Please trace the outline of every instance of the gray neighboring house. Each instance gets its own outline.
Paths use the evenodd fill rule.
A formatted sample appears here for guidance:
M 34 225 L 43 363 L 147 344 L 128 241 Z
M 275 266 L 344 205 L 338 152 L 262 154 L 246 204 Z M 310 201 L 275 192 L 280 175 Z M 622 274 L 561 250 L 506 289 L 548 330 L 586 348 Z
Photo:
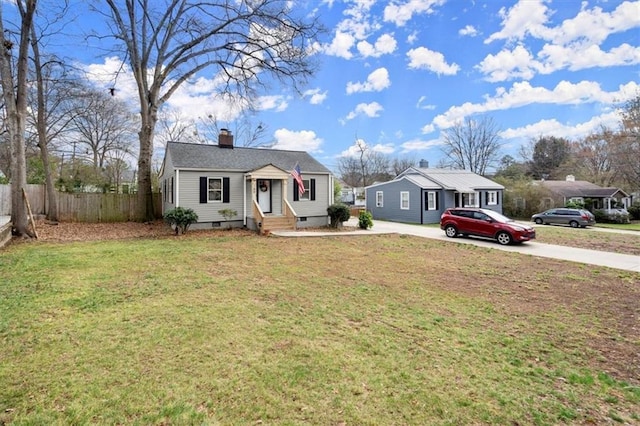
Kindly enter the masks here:
M 575 180 L 574 175 L 567 175 L 565 180 L 554 180 L 534 181 L 534 184 L 550 190 L 550 197 L 543 200 L 543 208 L 563 207 L 570 202 L 575 202 L 584 203 L 586 199 L 591 199 L 592 203 L 592 209 L 611 209 L 618 205 L 624 205 L 625 208 L 631 206 L 633 199 L 627 193 L 616 187 L 602 187 L 587 181 Z
M 366 188 L 366 207 L 375 219 L 421 224 L 438 223 L 441 215 L 445 209 L 453 207 L 476 207 L 488 209 L 502 213 L 503 193 L 504 187 L 498 183 L 472 172 L 461 170 L 410 167 L 391 181 L 371 185 Z
M 333 177 L 330 171 L 306 152 L 258 148 L 234 147 L 232 134 L 223 130 L 219 136 L 219 145 L 211 145 L 168 142 L 160 174 L 163 214 L 176 207 L 192 208 L 199 217 L 198 223 L 192 225 L 193 229 L 244 227 L 261 232 L 277 229 L 292 229 L 329 225 L 327 207 L 333 203 Z M 291 172 L 297 163 L 300 168 L 305 192 L 300 193 L 298 184 L 292 177 Z M 220 210 L 234 210 L 238 215 L 226 219 Z

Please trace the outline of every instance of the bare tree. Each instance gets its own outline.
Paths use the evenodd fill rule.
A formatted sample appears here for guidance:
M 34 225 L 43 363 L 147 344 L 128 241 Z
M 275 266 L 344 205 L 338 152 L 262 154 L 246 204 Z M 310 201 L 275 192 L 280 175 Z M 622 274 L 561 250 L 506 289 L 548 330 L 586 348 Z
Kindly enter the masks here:
M 37 142 L 43 167 L 48 204 L 47 213 L 47 218 L 54 222 L 58 220 L 57 198 L 53 181 L 54 168 L 50 163 L 50 147 L 53 141 L 59 138 L 66 129 L 70 119 L 69 114 L 65 107 L 71 86 L 70 80 L 67 75 L 68 68 L 56 56 L 43 54 L 41 49 L 46 41 L 55 33 L 59 33 L 64 25 L 63 18 L 67 15 L 68 7 L 68 1 L 55 1 L 45 13 L 41 14 L 31 28 L 32 67 L 33 79 L 35 83 L 29 93 L 31 106 L 30 127 L 36 131 L 33 137 Z
M 394 158 L 391 162 L 391 172 L 395 177 L 409 168 L 416 166 L 416 162 L 414 159 L 406 158 Z
M 137 86 L 140 105 L 141 127 L 139 134 L 138 191 L 141 209 L 138 219 L 149 220 L 154 218 L 151 175 L 153 143 L 159 109 L 184 82 L 206 69 L 214 70 L 223 85 L 221 91 L 238 94 L 242 98 L 253 98 L 256 87 L 264 87 L 273 78 L 289 81 L 295 88 L 312 74 L 310 41 L 316 38 L 319 28 L 317 22 L 296 17 L 294 8 L 287 2 L 279 0 L 256 0 L 249 2 L 167 0 L 163 1 L 131 0 L 124 2 L 105 0 L 109 10 L 108 18 L 113 36 L 120 43 L 133 72 Z
M 266 140 L 266 135 L 268 131 L 267 125 L 263 122 L 259 122 L 255 126 L 250 116 L 250 111 L 243 110 L 241 114 L 232 121 L 225 124 L 214 115 L 210 115 L 205 118 L 201 118 L 198 124 L 199 129 L 198 133 L 203 141 L 216 141 L 221 128 L 225 128 L 232 131 L 235 136 L 235 140 L 241 146 L 250 147 L 264 146 L 272 142 Z
M 0 47 L 2 51 L 0 58 L 0 71 L 1 83 L 6 112 L 5 124 L 10 139 L 11 153 L 12 220 L 14 234 L 21 236 L 35 236 L 28 228 L 28 222 L 26 206 L 23 200 L 22 192 L 26 185 L 26 170 L 25 133 L 27 117 L 28 62 L 29 56 L 29 42 L 37 1 L 33 0 L 16 0 L 20 21 L 20 29 L 16 35 L 18 39 L 17 56 L 14 57 L 13 51 L 15 43 L 10 36 L 11 32 L 5 31 L 4 20 L 2 13 L 2 6 L 0 2 Z
M 482 175 L 486 173 L 487 168 L 497 162 L 501 145 L 498 127 L 491 118 L 484 117 L 477 119 L 466 118 L 463 122 L 457 123 L 443 132 L 443 152 L 446 157 L 444 164 L 449 167 L 467 170 Z
M 620 171 L 621 175 L 627 184 L 633 189 L 640 188 L 640 149 L 640 93 L 624 105 L 622 111 L 622 128 L 620 137 L 614 141 L 615 147 L 614 151 L 616 168 Z
M 593 133 L 582 139 L 573 143 L 573 153 L 574 163 L 576 170 L 582 176 L 588 180 L 599 185 L 607 187 L 615 183 L 618 177 L 618 171 L 615 166 L 613 153 L 615 148 L 615 142 L 620 136 L 609 128 L 603 127 L 597 132 Z
M 338 172 L 342 181 L 353 188 L 368 186 L 377 181 L 386 181 L 393 178 L 391 171 L 391 162 L 389 157 L 370 148 L 363 139 L 357 139 L 355 143 L 357 150 L 356 155 L 341 157 L 338 161 Z
M 117 151 L 129 152 L 135 136 L 135 122 L 132 115 L 127 109 L 127 105 L 104 92 L 84 87 L 73 100 L 76 113 L 72 120 L 77 137 L 75 141 L 78 145 L 85 147 L 85 154 L 89 156 L 93 165 L 95 173 L 99 175 L 110 155 Z

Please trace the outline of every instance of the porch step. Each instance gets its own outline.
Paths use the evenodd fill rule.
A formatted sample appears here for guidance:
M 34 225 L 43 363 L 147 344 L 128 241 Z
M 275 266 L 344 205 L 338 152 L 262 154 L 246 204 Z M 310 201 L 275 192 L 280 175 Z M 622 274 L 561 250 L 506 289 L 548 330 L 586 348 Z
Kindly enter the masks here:
M 295 218 L 290 218 L 283 216 L 279 216 L 275 217 L 264 217 L 262 229 L 265 230 L 290 230 L 295 229 Z

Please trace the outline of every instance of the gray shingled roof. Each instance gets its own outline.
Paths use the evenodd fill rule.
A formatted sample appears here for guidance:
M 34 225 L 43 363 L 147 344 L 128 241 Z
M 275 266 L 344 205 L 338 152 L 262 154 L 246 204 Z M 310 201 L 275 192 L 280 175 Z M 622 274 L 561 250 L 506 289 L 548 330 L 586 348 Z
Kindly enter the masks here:
M 549 180 L 547 181 L 535 181 L 538 183 L 552 191 L 565 197 L 576 197 L 574 196 L 601 198 L 607 198 L 612 197 L 619 191 L 626 197 L 626 193 L 618 188 L 612 187 L 608 187 L 604 188 L 587 181 L 577 181 Z
M 172 142 L 168 142 L 165 156 L 171 157 L 173 167 L 179 169 L 214 170 L 229 170 L 247 172 L 271 164 L 288 172 L 298 163 L 302 173 L 310 173 L 331 174 L 329 170 L 305 151 L 290 151 L 262 148 L 250 148 L 244 147 L 222 148 L 217 145 L 212 145 Z

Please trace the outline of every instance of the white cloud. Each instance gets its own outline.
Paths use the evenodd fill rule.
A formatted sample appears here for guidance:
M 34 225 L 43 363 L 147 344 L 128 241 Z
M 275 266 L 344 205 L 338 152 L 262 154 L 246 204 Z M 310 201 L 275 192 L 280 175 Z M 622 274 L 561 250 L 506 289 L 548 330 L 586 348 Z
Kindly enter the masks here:
M 492 97 L 486 97 L 484 103 L 472 103 L 468 102 L 461 105 L 452 107 L 443 114 L 436 116 L 431 123 L 442 129 L 448 128 L 468 116 L 492 111 L 505 110 L 532 104 L 575 105 L 589 103 L 596 103 L 613 104 L 617 102 L 623 102 L 634 97 L 640 90 L 640 84 L 632 81 L 619 87 L 619 91 L 607 92 L 601 89 L 599 82 L 583 81 L 575 84 L 567 81 L 562 81 L 551 90 L 544 87 L 533 87 L 527 82 L 520 82 L 514 83 L 509 91 L 502 88 L 496 89 L 496 95 Z
M 353 35 L 343 32 L 338 31 L 330 45 L 321 46 L 320 50 L 324 53 L 331 56 L 337 56 L 346 59 L 351 59 L 353 55 L 350 50 L 354 45 L 356 40 Z
M 412 33 L 407 36 L 407 43 L 411 45 L 415 43 L 415 42 L 418 38 L 418 33 L 417 31 L 413 31 Z
M 479 34 L 477 30 L 474 26 L 470 25 L 466 25 L 466 26 L 458 31 L 459 35 L 464 36 L 468 36 L 473 37 Z
M 351 120 L 357 117 L 357 116 L 364 115 L 371 118 L 378 117 L 383 108 L 378 102 L 372 102 L 368 104 L 364 103 L 361 103 L 356 106 L 355 110 L 351 112 L 347 115 L 346 120 Z
M 555 27 L 546 26 L 553 11 L 549 10 L 542 0 L 522 0 L 509 10 L 501 9 L 502 29 L 486 39 L 485 44 L 499 39 L 514 40 L 522 40 L 528 36 L 547 41 L 543 48 L 535 56 L 520 45 L 511 51 L 503 50 L 495 55 L 489 55 L 476 68 L 487 75 L 486 80 L 493 82 L 516 78 L 531 79 L 536 73 L 549 74 L 559 70 L 566 69 L 573 71 L 597 67 L 630 66 L 640 64 L 640 48 L 624 43 L 605 52 L 600 46 L 611 34 L 625 31 L 640 26 L 640 1 L 631 2 L 625 1 L 609 14 L 598 7 L 587 9 L 587 3 L 583 2 L 581 11 L 573 18 L 564 20 L 561 24 Z
M 443 143 L 438 139 L 426 140 L 416 139 L 411 140 L 401 144 L 402 152 L 403 153 L 414 151 L 421 151 L 429 149 L 435 147 L 439 146 Z
M 354 144 L 350 146 L 345 150 L 340 153 L 339 157 L 359 157 L 363 149 L 367 151 L 371 151 L 383 154 L 392 154 L 395 150 L 395 146 L 392 144 L 378 144 L 370 146 L 362 139 L 357 139 Z
M 272 110 L 276 112 L 281 112 L 286 110 L 288 106 L 288 101 L 284 96 L 278 95 L 273 95 L 271 96 L 262 96 L 258 98 L 257 103 L 257 109 L 263 111 L 268 110 Z
M 596 45 L 575 45 L 563 46 L 546 44 L 538 54 L 542 61 L 539 67 L 541 73 L 547 74 L 564 68 L 574 71 L 596 67 L 627 66 L 635 65 L 640 63 L 640 47 L 633 47 L 625 43 L 606 52 L 602 51 L 600 47 Z
M 114 93 L 117 98 L 124 101 L 133 100 L 134 104 L 138 102 L 137 89 L 137 85 L 128 65 L 117 57 L 106 57 L 103 63 L 84 65 L 79 64 L 78 68 L 84 69 L 85 75 L 90 82 L 100 88 L 108 89 L 112 88 L 116 89 Z
M 503 7 L 500 11 L 502 29 L 499 31 L 490 35 L 484 42 L 489 43 L 493 41 L 502 39 L 511 40 L 522 40 L 527 34 L 540 38 L 548 31 L 544 25 L 548 20 L 548 9 L 543 0 L 521 0 L 508 11 Z
M 486 56 L 482 62 L 475 67 L 487 76 L 486 80 L 492 82 L 498 82 L 517 78 L 527 80 L 532 78 L 535 74 L 536 69 L 539 68 L 539 64 L 534 60 L 530 52 L 520 44 L 510 51 L 505 49 L 494 55 L 490 54 Z
M 311 89 L 304 92 L 303 95 L 304 97 L 308 97 L 310 98 L 309 102 L 314 105 L 322 104 L 326 99 L 327 97 L 327 91 L 321 92 L 321 89 L 317 88 L 315 89 Z
M 389 87 L 391 83 L 389 79 L 389 75 L 386 68 L 378 68 L 369 75 L 366 82 L 347 82 L 346 93 L 349 94 L 361 92 L 370 92 L 374 91 L 379 92 Z
M 300 131 L 294 131 L 284 128 L 274 131 L 274 136 L 276 143 L 272 148 L 274 149 L 289 150 L 313 152 L 321 152 L 320 147 L 323 141 L 323 140 L 316 135 L 315 132 L 306 130 Z
M 570 139 L 576 139 L 584 137 L 595 132 L 603 126 L 613 128 L 619 124 L 620 117 L 619 113 L 614 111 L 593 117 L 588 121 L 574 125 L 566 124 L 561 123 L 555 119 L 540 120 L 536 123 L 531 124 L 518 128 L 508 128 L 499 134 L 504 139 L 516 139 L 529 140 L 548 135 Z
M 456 75 L 460 68 L 457 64 L 447 64 L 443 54 L 438 52 L 432 51 L 424 47 L 417 47 L 419 48 L 408 50 L 407 55 L 409 58 L 409 68 L 416 69 L 426 69 L 438 74 L 451 75 Z
M 421 130 L 423 134 L 428 134 L 433 132 L 434 130 L 435 132 L 435 125 L 431 123 L 422 127 Z
M 401 4 L 398 2 L 393 2 L 385 7 L 384 12 L 384 22 L 392 22 L 396 25 L 402 27 L 412 18 L 414 14 L 430 14 L 434 12 L 434 6 L 439 6 L 445 3 L 446 0 L 408 0 Z
M 357 48 L 360 54 L 364 57 L 379 57 L 383 55 L 392 53 L 396 50 L 397 44 L 395 39 L 392 34 L 382 34 L 377 40 L 373 46 L 368 42 L 364 40 L 359 42 L 357 45 Z
M 550 40 L 555 44 L 567 44 L 577 40 L 581 40 L 587 44 L 598 44 L 604 41 L 610 35 L 617 32 L 622 32 L 638 26 L 640 13 L 640 2 L 636 1 L 625 1 L 619 5 L 612 13 L 603 12 L 599 6 L 592 9 L 583 8 L 574 18 L 563 21 L 561 25 L 545 32 L 546 40 Z
M 427 100 L 426 96 L 421 96 L 417 102 L 416 107 L 416 108 L 426 110 L 433 110 L 437 107 L 436 106 L 432 104 L 427 104 L 426 101 Z

